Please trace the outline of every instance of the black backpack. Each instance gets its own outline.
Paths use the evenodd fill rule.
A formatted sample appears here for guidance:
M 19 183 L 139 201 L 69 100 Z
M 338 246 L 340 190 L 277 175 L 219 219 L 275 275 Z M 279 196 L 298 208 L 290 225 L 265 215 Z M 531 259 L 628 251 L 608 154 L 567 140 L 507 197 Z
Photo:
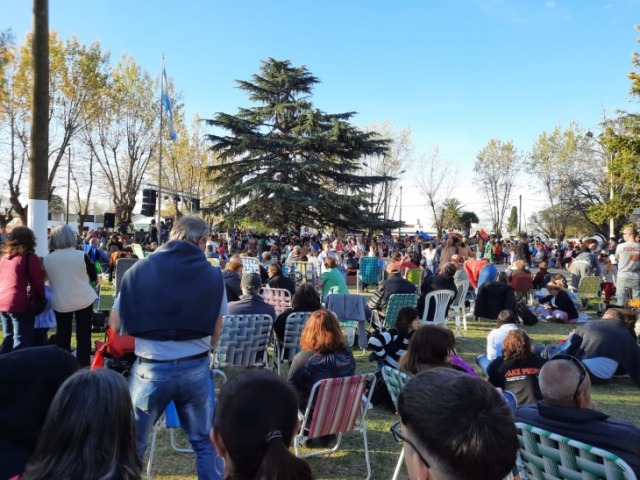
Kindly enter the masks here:
M 516 313 L 523 325 L 528 326 L 532 326 L 538 323 L 538 319 L 535 314 L 533 314 L 525 304 L 517 301 L 516 309 Z

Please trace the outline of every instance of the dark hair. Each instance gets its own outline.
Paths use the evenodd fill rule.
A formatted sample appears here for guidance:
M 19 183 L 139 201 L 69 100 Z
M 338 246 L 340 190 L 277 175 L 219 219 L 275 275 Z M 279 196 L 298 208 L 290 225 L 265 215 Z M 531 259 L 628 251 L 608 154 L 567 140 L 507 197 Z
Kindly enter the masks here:
M 400 335 L 408 336 L 410 326 L 413 321 L 420 318 L 419 313 L 417 309 L 412 307 L 403 307 L 398 311 L 397 316 L 395 322 L 395 327 Z
M 13 229 L 8 235 L 2 250 L 3 253 L 9 254 L 9 256 L 23 255 L 35 251 L 36 243 L 34 232 L 29 228 L 24 226 L 13 227 Z
M 507 476 L 515 463 L 519 445 L 515 426 L 511 412 L 503 398 L 491 384 L 479 378 L 449 368 L 435 368 L 418 374 L 407 382 L 398 397 L 398 410 L 403 425 L 407 427 L 419 448 L 428 452 L 432 467 L 444 478 L 455 480 L 500 480 Z
M 69 377 L 59 389 L 51 405 L 34 454 L 27 466 L 25 475 L 20 478 L 27 480 L 62 478 L 73 478 L 115 480 L 140 480 L 142 466 L 136 451 L 133 408 L 127 382 L 122 376 L 109 369 L 91 370 L 82 370 Z
M 509 332 L 503 342 L 503 356 L 505 360 L 525 361 L 532 353 L 531 348 L 531 342 L 529 337 L 524 330 L 516 329 Z
M 457 268 L 455 263 L 451 262 L 446 262 L 440 267 L 440 271 L 442 275 L 450 277 L 453 277 L 457 271 Z
M 321 308 L 321 301 L 317 290 L 311 283 L 304 283 L 297 288 L 292 298 L 292 307 L 294 311 L 314 311 Z
M 266 370 L 250 369 L 236 374 L 222 388 L 218 399 L 213 420 L 214 434 L 222 439 L 233 464 L 233 471 L 227 479 L 242 480 L 257 479 L 304 480 L 313 478 L 311 470 L 306 462 L 292 454 L 289 450 L 298 425 L 298 403 L 296 393 L 292 386 L 275 374 Z M 260 408 L 256 408 L 255 398 L 259 398 Z
M 447 328 L 434 325 L 427 325 L 421 327 L 412 334 L 407 352 L 401 357 L 398 369 L 410 375 L 414 375 L 423 370 L 439 366 L 451 366 L 447 361 L 448 355 L 452 352 L 455 346 L 455 338 L 452 331 Z
M 273 271 L 274 273 L 274 275 L 281 276 L 282 276 L 282 269 L 280 265 L 276 262 L 269 264 L 268 269 L 269 271 Z
M 511 324 L 518 324 L 518 318 L 512 310 L 505 309 L 500 311 L 497 317 L 497 327 L 501 327 L 502 325 Z

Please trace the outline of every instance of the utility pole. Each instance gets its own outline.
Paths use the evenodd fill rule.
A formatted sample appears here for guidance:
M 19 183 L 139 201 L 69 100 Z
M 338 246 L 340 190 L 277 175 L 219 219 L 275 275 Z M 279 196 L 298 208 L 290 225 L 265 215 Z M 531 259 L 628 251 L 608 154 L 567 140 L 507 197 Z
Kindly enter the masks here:
M 33 77 L 34 81 L 32 102 L 33 106 L 33 113 L 31 133 L 30 175 L 28 211 L 27 218 L 29 227 L 33 230 L 37 241 L 37 255 L 45 256 L 48 250 L 47 239 L 48 204 L 48 167 L 49 121 L 48 117 L 49 109 L 49 36 L 48 13 L 48 0 L 33 0 L 33 41 L 32 45 L 33 65 Z
M 402 185 L 398 188 L 400 188 L 400 202 L 399 217 L 399 221 L 402 222 L 402 195 L 403 187 Z M 402 236 L 401 235 L 401 226 L 399 226 L 398 229 L 398 237 Z
M 519 216 L 518 225 L 518 234 L 519 236 L 522 231 L 522 195 L 519 195 L 519 207 L 518 212 Z

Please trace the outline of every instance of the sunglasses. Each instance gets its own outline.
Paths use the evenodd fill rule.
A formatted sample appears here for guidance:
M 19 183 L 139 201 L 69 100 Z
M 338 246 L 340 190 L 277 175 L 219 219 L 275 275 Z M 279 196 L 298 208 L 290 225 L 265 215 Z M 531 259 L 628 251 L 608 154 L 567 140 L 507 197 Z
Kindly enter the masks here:
M 580 377 L 573 396 L 574 401 L 584 380 L 588 373 L 586 368 L 584 364 L 580 360 L 573 356 L 564 354 L 560 354 L 553 357 L 550 361 L 557 360 L 570 360 L 573 364 L 577 366 L 580 371 Z
M 400 420 L 399 422 L 394 423 L 390 428 L 391 433 L 392 432 L 393 437 L 396 442 L 405 442 L 409 444 L 413 450 L 417 453 L 421 460 L 427 468 L 431 468 L 430 464 L 427 461 L 420 452 L 413 442 L 412 442 L 400 433 L 399 429 L 401 424 Z

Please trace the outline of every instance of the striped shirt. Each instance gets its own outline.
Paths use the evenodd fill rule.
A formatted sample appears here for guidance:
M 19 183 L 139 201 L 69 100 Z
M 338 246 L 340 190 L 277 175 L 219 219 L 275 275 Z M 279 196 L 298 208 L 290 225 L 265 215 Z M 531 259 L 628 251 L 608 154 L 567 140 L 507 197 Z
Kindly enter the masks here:
M 400 357 L 406 352 L 409 344 L 410 336 L 400 335 L 397 329 L 393 328 L 385 332 L 375 334 L 369 338 L 368 345 L 373 351 L 378 361 L 397 369 Z

